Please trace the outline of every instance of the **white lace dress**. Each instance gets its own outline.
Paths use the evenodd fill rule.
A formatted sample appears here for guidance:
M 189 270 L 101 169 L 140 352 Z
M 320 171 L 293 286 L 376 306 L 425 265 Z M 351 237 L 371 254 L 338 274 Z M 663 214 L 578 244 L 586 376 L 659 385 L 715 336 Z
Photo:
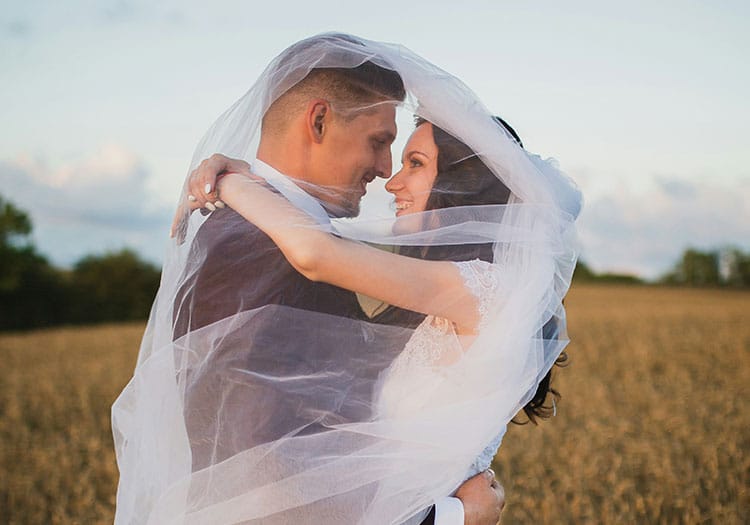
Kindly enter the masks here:
M 469 387 L 453 381 L 449 386 L 444 383 L 444 370 L 453 361 L 471 350 L 463 347 L 450 321 L 429 315 L 416 329 L 402 351 L 382 378 L 377 403 L 379 416 L 387 418 L 397 418 L 430 408 L 431 401 L 441 388 L 455 388 Z M 479 330 L 485 325 L 490 304 L 496 296 L 500 281 L 498 266 L 477 259 L 465 262 L 456 262 L 466 287 L 477 297 L 480 315 Z M 473 462 L 466 477 L 470 477 L 488 468 L 498 449 L 505 431 L 504 424 L 496 436 Z M 442 398 L 446 392 L 440 392 Z

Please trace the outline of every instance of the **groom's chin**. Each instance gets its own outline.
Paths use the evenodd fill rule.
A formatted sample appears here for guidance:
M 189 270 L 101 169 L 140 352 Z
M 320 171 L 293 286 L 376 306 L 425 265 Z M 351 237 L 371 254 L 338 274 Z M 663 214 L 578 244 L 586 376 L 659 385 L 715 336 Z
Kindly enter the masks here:
M 324 203 L 324 207 L 329 216 L 333 218 L 354 218 L 358 216 L 360 212 L 360 201 L 355 202 L 331 203 Z

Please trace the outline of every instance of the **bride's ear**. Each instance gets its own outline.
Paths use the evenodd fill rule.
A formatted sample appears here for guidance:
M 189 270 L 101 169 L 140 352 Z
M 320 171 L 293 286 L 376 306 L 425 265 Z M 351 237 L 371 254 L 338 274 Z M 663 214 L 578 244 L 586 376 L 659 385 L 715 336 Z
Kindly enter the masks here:
M 313 143 L 321 143 L 327 131 L 331 118 L 331 111 L 330 104 L 326 101 L 321 99 L 311 100 L 307 107 L 306 117 L 306 125 L 309 137 Z

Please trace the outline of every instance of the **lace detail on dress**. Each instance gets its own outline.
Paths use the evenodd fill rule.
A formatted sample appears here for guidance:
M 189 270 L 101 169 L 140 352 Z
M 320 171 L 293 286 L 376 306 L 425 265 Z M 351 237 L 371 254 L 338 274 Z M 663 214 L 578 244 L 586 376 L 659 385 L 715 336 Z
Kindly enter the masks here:
M 466 475 L 467 479 L 489 468 L 501 444 L 506 429 L 504 428 L 483 450 L 479 456 L 475 459 Z
M 417 327 L 401 353 L 394 361 L 391 367 L 391 375 L 408 377 L 416 370 L 431 369 L 445 353 L 453 349 L 460 350 L 460 345 L 452 323 L 446 319 L 430 315 Z
M 454 262 L 458 269 L 464 281 L 464 286 L 478 299 L 478 307 L 480 318 L 479 328 L 480 330 L 485 326 L 490 308 L 495 298 L 497 290 L 500 284 L 500 272 L 499 268 L 491 263 L 477 259 L 463 262 Z
M 459 355 L 464 351 L 451 322 L 446 319 L 428 316 L 415 330 L 403 350 L 385 373 L 379 390 L 377 403 L 379 416 L 389 418 L 409 417 L 416 412 L 430 409 L 435 393 L 440 391 L 443 398 L 451 398 L 453 391 L 458 398 L 467 386 L 453 378 L 449 385 L 444 382 L 443 368 L 440 364 L 441 360 L 452 353 Z M 486 324 L 492 304 L 501 282 L 501 273 L 497 266 L 477 259 L 471 261 L 454 263 L 458 267 L 466 288 L 477 298 L 480 317 L 479 329 Z M 467 479 L 489 467 L 499 447 L 505 431 L 504 426 L 473 462 L 466 475 Z
M 452 356 L 460 356 L 464 351 L 454 329 L 453 323 L 446 319 L 429 315 L 415 330 L 403 350 L 394 361 L 386 373 L 380 394 L 380 404 L 381 413 L 390 417 L 412 413 L 427 406 L 431 395 L 438 386 L 443 376 L 440 360 Z M 479 329 L 483 327 L 500 282 L 499 271 L 496 265 L 476 259 L 471 261 L 454 263 L 458 268 L 467 289 L 477 297 L 480 316 Z
M 501 274 L 498 266 L 475 258 L 475 260 L 454 263 L 458 268 L 464 282 L 464 286 L 478 299 L 478 310 L 480 315 L 479 330 L 484 328 L 489 319 L 489 314 L 493 302 L 496 298 L 498 289 L 501 283 Z M 506 429 L 504 427 L 497 436 L 488 444 L 474 461 L 466 475 L 469 478 L 489 468 L 499 448 Z

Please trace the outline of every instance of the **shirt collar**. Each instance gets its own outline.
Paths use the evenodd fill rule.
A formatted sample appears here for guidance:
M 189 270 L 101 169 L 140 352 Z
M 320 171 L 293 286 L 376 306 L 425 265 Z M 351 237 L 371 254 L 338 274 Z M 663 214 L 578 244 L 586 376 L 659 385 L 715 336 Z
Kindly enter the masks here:
M 292 179 L 268 164 L 256 158 L 251 165 L 251 169 L 254 174 L 263 178 L 277 190 L 296 207 L 305 212 L 316 220 L 319 224 L 329 226 L 331 225 L 330 218 L 318 201 L 294 183 Z

